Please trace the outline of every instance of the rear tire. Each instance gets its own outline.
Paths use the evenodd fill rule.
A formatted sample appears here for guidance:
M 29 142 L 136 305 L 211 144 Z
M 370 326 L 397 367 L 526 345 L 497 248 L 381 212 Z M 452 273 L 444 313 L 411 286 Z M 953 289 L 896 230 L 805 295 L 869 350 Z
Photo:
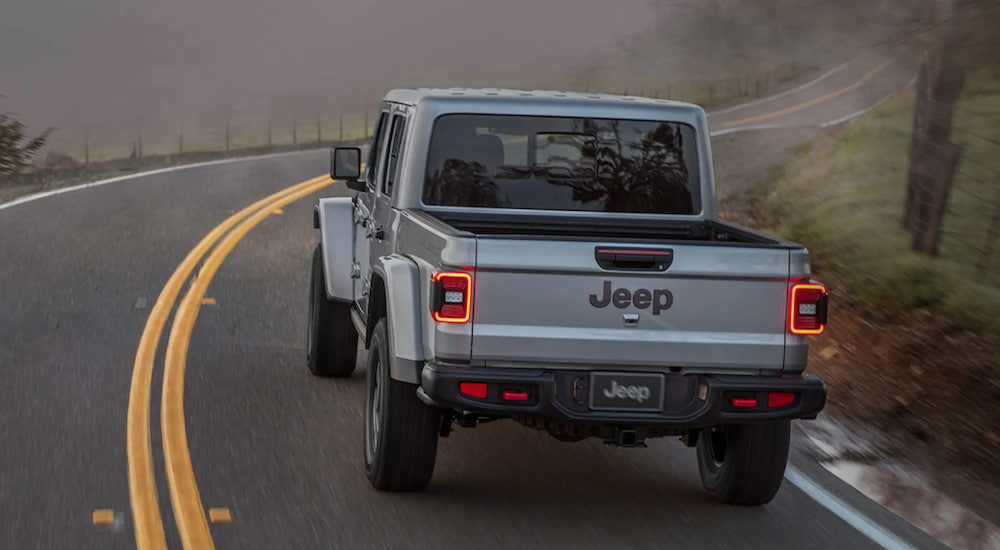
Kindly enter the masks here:
M 327 297 L 321 245 L 315 248 L 312 261 L 307 342 L 307 365 L 313 375 L 327 377 L 346 377 L 351 375 L 355 369 L 357 356 L 358 336 L 351 320 L 351 304 L 332 301 Z
M 700 475 L 705 488 L 722 499 L 725 503 L 743 505 L 759 505 L 768 503 L 773 499 L 781 485 L 787 461 L 790 442 L 790 420 L 761 423 L 730 425 L 705 429 L 698 435 L 697 452 Z
M 430 483 L 434 469 L 442 411 L 427 406 L 416 395 L 417 386 L 391 379 L 388 361 L 388 335 L 386 318 L 378 321 L 371 338 L 368 360 L 364 453 L 367 477 L 374 488 L 384 491 L 420 491 Z

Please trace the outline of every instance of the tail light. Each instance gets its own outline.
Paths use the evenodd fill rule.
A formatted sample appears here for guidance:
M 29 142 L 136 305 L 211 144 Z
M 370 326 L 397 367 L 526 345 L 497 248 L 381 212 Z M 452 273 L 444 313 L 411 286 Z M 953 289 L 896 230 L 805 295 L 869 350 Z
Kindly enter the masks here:
M 791 333 L 799 335 L 818 335 L 824 332 L 827 321 L 827 290 L 824 284 L 812 283 L 799 283 L 792 285 L 790 292 L 788 329 Z
M 461 272 L 440 272 L 433 276 L 432 314 L 435 321 L 447 323 L 467 323 L 471 317 L 472 277 L 469 273 Z

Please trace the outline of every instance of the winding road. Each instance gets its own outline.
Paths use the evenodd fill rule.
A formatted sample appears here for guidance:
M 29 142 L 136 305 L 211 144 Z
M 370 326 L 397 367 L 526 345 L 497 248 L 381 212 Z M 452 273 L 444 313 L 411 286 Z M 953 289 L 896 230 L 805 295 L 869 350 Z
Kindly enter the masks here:
M 310 255 L 316 239 L 310 210 L 318 197 L 348 194 L 342 184 L 316 177 L 328 171 L 326 151 L 310 151 L 173 169 L 0 205 L 0 514 L 0 549 L 234 548 L 249 549 L 404 548 L 938 548 L 935 541 L 858 493 L 796 450 L 780 495 L 765 508 L 722 506 L 701 488 L 694 453 L 673 439 L 651 440 L 649 449 L 609 449 L 596 440 L 568 445 L 506 421 L 458 431 L 441 443 L 435 477 L 427 491 L 417 494 L 384 494 L 372 490 L 364 477 L 362 455 L 364 367 L 344 380 L 316 379 L 306 370 L 304 349 Z M 840 124 L 908 85 L 913 70 L 903 59 L 884 56 L 858 59 L 777 96 L 711 114 L 713 135 L 767 128 Z

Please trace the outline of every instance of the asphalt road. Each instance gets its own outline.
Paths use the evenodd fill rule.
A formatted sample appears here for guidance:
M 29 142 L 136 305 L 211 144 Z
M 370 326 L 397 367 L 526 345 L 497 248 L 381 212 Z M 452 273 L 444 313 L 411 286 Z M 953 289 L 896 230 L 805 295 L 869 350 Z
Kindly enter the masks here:
M 616 449 L 594 442 L 566 444 L 506 421 L 457 432 L 441 442 L 435 478 L 427 491 L 417 494 L 380 494 L 364 479 L 362 453 L 364 367 L 347 380 L 316 379 L 306 371 L 304 352 L 310 254 L 315 241 L 310 212 L 317 197 L 348 193 L 339 183 L 269 216 L 240 242 L 212 281 L 208 294 L 215 303 L 202 305 L 188 355 L 184 407 L 191 456 L 204 508 L 228 508 L 233 521 L 210 526 L 216 548 L 280 549 L 307 548 L 877 548 L 887 546 L 850 523 L 867 522 L 904 547 L 935 548 L 931 540 L 795 452 L 794 470 L 824 489 L 807 493 L 788 480 L 773 503 L 759 509 L 718 504 L 700 485 L 693 451 L 672 440 L 654 440 L 648 449 Z M 136 347 L 154 301 L 175 268 L 202 237 L 229 215 L 265 196 L 325 172 L 326 153 L 318 151 L 179 170 L 76 191 L 0 209 L 0 516 L 0 549 L 135 548 L 126 462 L 126 412 Z M 889 64 L 857 86 L 805 107 L 791 109 L 848 87 L 880 65 L 876 58 L 849 66 L 813 85 L 770 101 L 712 116 L 715 131 L 761 125 L 812 125 L 849 115 L 907 83 L 904 65 Z M 162 368 L 154 370 L 150 443 L 169 548 L 181 548 L 171 511 L 160 443 L 158 408 Z M 94 510 L 111 510 L 110 523 L 94 522 Z

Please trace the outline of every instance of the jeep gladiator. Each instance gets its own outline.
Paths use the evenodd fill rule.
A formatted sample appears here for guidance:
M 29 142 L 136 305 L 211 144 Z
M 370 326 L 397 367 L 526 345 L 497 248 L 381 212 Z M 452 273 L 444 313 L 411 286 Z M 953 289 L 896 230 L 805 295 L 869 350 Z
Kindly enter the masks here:
M 331 149 L 331 178 L 344 180 L 355 196 L 319 199 L 313 215 L 319 238 L 312 262 L 307 365 L 318 376 L 347 377 L 355 370 L 359 341 L 367 351 L 364 458 L 368 480 L 379 490 L 415 491 L 431 481 L 438 442 L 457 425 L 467 429 L 496 419 L 510 419 L 568 442 L 594 437 L 615 446 L 642 447 L 650 437 L 676 436 L 696 450 L 702 485 L 727 503 L 756 505 L 769 502 L 779 489 L 787 461 L 791 419 L 814 418 L 824 406 L 827 392 L 821 379 L 805 375 L 809 336 L 822 333 L 826 324 L 827 288 L 810 280 L 808 253 L 803 246 L 718 219 L 708 124 L 700 106 L 664 100 L 558 92 L 396 89 L 384 98 L 365 162 L 358 146 Z

